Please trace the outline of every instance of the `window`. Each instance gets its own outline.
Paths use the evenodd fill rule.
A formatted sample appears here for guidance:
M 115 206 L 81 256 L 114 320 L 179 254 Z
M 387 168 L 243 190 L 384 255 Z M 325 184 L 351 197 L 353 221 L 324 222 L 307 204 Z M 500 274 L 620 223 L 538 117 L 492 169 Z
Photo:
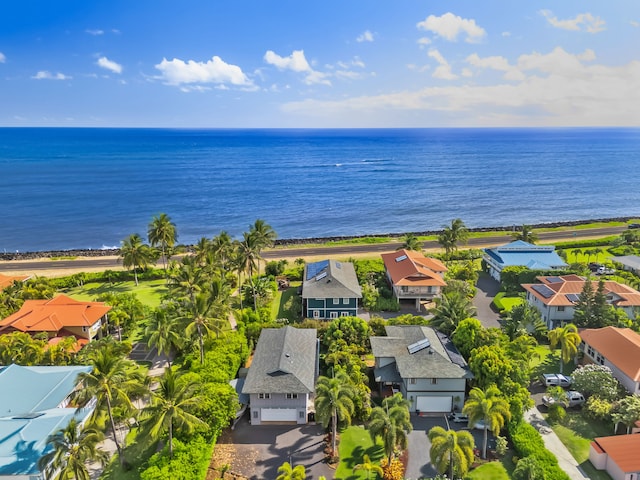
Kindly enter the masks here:
M 349 316 L 349 312 L 341 312 L 341 315 L 339 316 L 344 317 Z
M 563 312 L 565 311 L 565 307 L 563 306 L 558 306 L 557 309 L 558 312 Z
M 338 317 L 338 312 L 333 311 L 331 312 L 330 313 L 330 318 L 333 319 L 334 319 Z
M 320 311 L 318 310 L 314 310 L 312 311 L 313 313 L 313 318 L 316 319 L 320 318 Z
M 604 357 L 598 353 L 596 359 L 597 362 L 601 365 L 605 364 L 604 363 Z
M 335 305 L 339 305 L 340 303 L 340 299 L 338 298 L 333 298 L 332 300 L 332 304 Z
M 408 291 L 408 286 L 401 286 L 400 288 L 402 293 L 407 293 Z
M 436 378 L 431 378 L 431 384 L 433 385 L 437 384 L 437 380 L 439 379 Z
M 413 385 L 415 385 L 417 382 L 416 378 L 410 378 L 410 379 L 409 383 Z
M 595 353 L 595 352 L 592 346 L 589 345 L 587 348 L 587 354 L 591 357 L 593 358 Z
M 298 394 L 296 393 L 287 393 L 286 396 L 287 399 L 296 399 L 298 398 Z
M 299 411 L 299 417 L 300 419 L 304 419 L 304 411 Z
M 258 418 L 258 413 L 260 413 L 256 410 L 254 410 L 253 413 L 253 418 L 256 419 Z
M 349 298 L 344 298 L 343 297 L 342 302 L 344 305 L 348 305 L 349 303 Z
M 259 399 L 270 399 L 270 393 L 260 393 L 259 395 Z

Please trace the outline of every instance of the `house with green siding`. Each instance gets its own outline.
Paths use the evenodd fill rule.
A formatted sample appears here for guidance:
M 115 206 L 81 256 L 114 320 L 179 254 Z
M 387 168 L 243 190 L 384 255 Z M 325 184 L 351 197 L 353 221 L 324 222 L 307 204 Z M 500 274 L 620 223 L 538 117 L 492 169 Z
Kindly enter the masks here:
M 331 319 L 343 316 L 357 316 L 359 303 L 362 296 L 362 290 L 360 286 L 352 263 L 333 260 L 324 260 L 317 262 L 309 263 L 305 266 L 302 289 L 303 314 L 306 318 L 323 319 Z

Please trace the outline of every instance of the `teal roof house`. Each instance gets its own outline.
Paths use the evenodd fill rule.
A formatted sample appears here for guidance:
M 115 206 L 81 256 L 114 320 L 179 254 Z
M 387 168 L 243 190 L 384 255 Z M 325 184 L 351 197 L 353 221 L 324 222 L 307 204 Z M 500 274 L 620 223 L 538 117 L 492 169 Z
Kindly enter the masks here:
M 46 480 L 38 465 L 39 459 L 48 452 L 47 438 L 58 430 L 67 426 L 72 418 L 76 418 L 79 423 L 83 424 L 95 409 L 95 399 L 81 408 L 71 402 L 71 395 L 78 386 L 80 372 L 91 372 L 92 366 L 41 366 L 25 367 L 13 364 L 0 370 L 0 480 Z
M 505 267 L 514 266 L 523 266 L 533 270 L 553 270 L 564 269 L 568 266 L 563 260 L 555 251 L 555 246 L 546 245 L 544 246 L 536 245 L 519 240 L 497 247 L 484 249 L 484 253 L 483 258 L 486 262 L 489 273 L 495 280 L 500 281 L 500 276 L 501 272 Z
M 358 303 L 362 296 L 362 291 L 357 278 L 353 264 L 349 262 L 340 262 L 333 260 L 324 260 L 305 265 L 302 289 L 303 316 L 307 318 L 322 319 L 333 319 L 342 316 L 357 316 L 358 310 Z

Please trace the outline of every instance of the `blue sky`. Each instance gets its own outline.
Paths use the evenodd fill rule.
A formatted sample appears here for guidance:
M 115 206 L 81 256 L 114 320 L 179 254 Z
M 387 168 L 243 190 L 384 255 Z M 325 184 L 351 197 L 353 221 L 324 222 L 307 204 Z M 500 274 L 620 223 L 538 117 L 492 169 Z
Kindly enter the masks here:
M 194 0 L 22 0 L 4 3 L 0 17 L 0 126 L 50 126 L 251 127 L 618 126 L 640 126 L 640 0 L 563 0 L 526 2 L 509 0 L 390 1 Z

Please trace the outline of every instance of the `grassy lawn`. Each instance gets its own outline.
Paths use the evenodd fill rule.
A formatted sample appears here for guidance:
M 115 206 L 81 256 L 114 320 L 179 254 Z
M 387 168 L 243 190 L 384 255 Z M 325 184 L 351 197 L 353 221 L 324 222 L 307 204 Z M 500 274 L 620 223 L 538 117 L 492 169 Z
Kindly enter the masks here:
M 272 303 L 271 315 L 273 320 L 284 318 L 288 319 L 290 323 L 300 320 L 300 317 L 293 305 L 300 304 L 300 300 L 296 293 L 300 282 L 292 282 L 290 288 L 278 291 Z
M 135 293 L 138 299 L 144 304 L 152 308 L 158 307 L 160 305 L 162 298 L 167 292 L 166 284 L 164 279 L 154 280 L 140 281 L 137 287 L 133 281 L 117 282 L 111 283 L 107 282 L 101 283 L 87 283 L 82 287 L 76 287 L 64 290 L 64 293 L 76 299 L 84 301 L 94 301 L 100 294 L 107 293 Z
M 554 431 L 573 456 L 580 464 L 590 478 L 597 480 L 610 480 L 609 475 L 605 472 L 596 470 L 588 460 L 590 443 L 594 438 L 602 436 L 608 436 L 612 434 L 611 427 L 599 422 L 590 420 L 585 418 L 580 411 L 573 411 L 569 410 L 563 421 L 556 424 L 551 425 Z
M 335 480 L 355 480 L 360 479 L 365 480 L 367 476 L 366 472 L 359 470 L 353 472 L 353 467 L 362 463 L 365 454 L 369 455 L 372 462 L 377 463 L 385 456 L 381 444 L 374 445 L 368 432 L 362 426 L 351 426 L 340 433 L 339 453 L 340 461 L 335 476 Z M 371 475 L 372 480 L 379 477 Z
M 134 429 L 126 436 L 126 441 L 127 445 L 124 452 L 124 457 L 126 458 L 129 468 L 123 469 L 120 464 L 117 454 L 113 456 L 110 462 L 106 467 L 100 479 L 103 480 L 136 480 L 140 478 L 139 469 L 143 464 L 154 452 L 156 447 L 155 443 L 146 442 L 142 439 L 138 440 L 137 436 L 138 430 Z
M 538 345 L 535 350 L 537 356 L 531 359 L 530 363 L 532 370 L 531 378 L 534 380 L 538 378 L 544 373 L 560 373 L 560 350 L 558 349 L 551 351 L 548 345 Z M 570 375 L 576 367 L 574 363 L 572 362 L 563 365 L 563 374 Z
M 508 473 L 504 466 L 499 461 L 492 461 L 494 462 L 489 462 L 478 467 L 471 471 L 466 477 L 467 480 L 507 480 L 510 478 Z
M 505 311 L 509 312 L 516 306 L 525 303 L 525 301 L 522 297 L 518 296 L 505 296 L 504 292 L 499 292 L 494 298 L 493 302 L 500 312 Z

